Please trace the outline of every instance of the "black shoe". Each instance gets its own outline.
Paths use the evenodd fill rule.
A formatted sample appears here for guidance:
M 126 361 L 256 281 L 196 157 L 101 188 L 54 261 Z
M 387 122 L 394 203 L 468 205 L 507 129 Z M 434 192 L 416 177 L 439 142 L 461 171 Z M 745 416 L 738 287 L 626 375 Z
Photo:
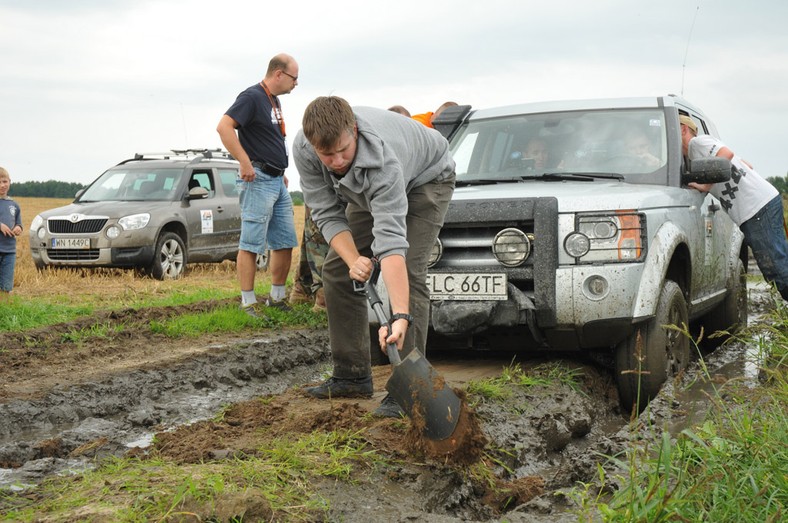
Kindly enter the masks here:
M 292 308 L 284 298 L 280 300 L 273 300 L 269 295 L 264 301 L 265 306 L 268 307 L 275 308 L 281 311 L 286 312 L 292 311 Z
M 318 386 L 308 387 L 304 389 L 307 394 L 320 399 L 343 397 L 361 397 L 368 398 L 372 396 L 373 392 L 373 385 L 371 376 L 363 378 L 346 379 L 331 377 Z
M 246 306 L 242 305 L 241 304 L 240 309 L 250 316 L 254 318 L 260 318 L 263 316 L 258 309 L 259 305 L 258 303 L 254 303 Z
M 379 406 L 374 410 L 373 415 L 378 417 L 395 418 L 403 417 L 407 414 L 392 396 L 386 395 Z

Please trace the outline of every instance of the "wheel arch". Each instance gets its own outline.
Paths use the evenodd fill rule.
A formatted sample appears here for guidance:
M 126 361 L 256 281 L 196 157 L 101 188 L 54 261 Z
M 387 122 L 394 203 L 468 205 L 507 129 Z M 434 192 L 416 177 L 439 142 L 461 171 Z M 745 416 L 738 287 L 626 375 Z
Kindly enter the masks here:
M 180 237 L 184 244 L 187 250 L 189 247 L 189 239 L 188 230 L 186 226 L 182 223 L 178 221 L 172 221 L 163 225 L 155 238 L 159 238 L 163 233 L 172 232 L 176 234 Z
M 654 315 L 663 281 L 669 279 L 676 282 L 682 290 L 686 298 L 691 282 L 692 267 L 687 238 L 684 232 L 672 223 L 668 222 L 662 225 L 655 235 L 649 246 L 649 250 L 634 303 L 632 317 L 634 322 L 638 322 Z

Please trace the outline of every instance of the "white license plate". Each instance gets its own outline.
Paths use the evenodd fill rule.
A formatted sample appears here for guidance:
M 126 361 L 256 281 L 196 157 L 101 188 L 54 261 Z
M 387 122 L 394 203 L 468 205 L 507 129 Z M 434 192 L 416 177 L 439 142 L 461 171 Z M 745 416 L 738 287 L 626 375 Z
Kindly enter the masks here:
M 51 249 L 90 249 L 90 238 L 51 238 Z
M 431 300 L 507 300 L 507 277 L 505 273 L 428 273 L 427 280 Z

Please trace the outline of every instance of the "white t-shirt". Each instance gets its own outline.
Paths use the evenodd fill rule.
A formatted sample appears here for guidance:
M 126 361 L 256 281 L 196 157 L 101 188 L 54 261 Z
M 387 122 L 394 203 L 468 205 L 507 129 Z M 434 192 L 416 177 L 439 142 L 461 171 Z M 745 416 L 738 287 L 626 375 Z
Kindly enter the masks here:
M 740 225 L 749 219 L 766 204 L 780 193 L 773 186 L 745 163 L 740 156 L 735 155 L 731 161 L 732 166 L 731 179 L 726 182 L 714 184 L 710 192 L 720 200 L 721 204 L 736 224 Z M 690 160 L 715 156 L 726 145 L 711 135 L 700 135 L 690 140 L 688 148 L 688 155 Z

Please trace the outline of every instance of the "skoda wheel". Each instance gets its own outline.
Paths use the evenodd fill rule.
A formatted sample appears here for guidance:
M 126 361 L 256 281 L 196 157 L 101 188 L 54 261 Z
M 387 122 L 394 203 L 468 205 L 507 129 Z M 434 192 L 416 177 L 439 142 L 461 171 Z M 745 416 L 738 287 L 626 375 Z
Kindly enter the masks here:
M 177 279 L 182 275 L 186 264 L 186 252 L 184 244 L 180 236 L 172 232 L 164 232 L 160 236 L 156 244 L 153 261 L 150 270 L 151 276 L 158 280 L 173 279 Z

